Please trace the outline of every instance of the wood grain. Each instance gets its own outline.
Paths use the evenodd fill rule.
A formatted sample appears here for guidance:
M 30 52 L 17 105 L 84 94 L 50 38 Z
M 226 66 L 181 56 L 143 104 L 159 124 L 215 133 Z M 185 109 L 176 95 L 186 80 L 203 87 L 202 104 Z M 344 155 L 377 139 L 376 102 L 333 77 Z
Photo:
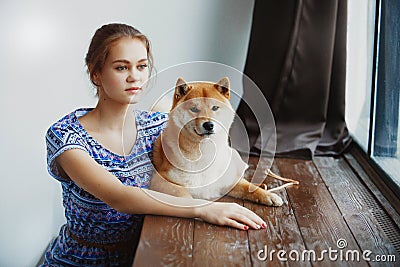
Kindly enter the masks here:
M 274 250 L 277 251 L 282 250 L 288 253 L 293 250 L 300 251 L 304 251 L 305 248 L 303 240 L 292 209 L 290 204 L 288 201 L 286 191 L 284 190 L 277 193 L 282 197 L 284 204 L 280 207 L 269 207 L 255 203 L 245 201 L 244 206 L 258 214 L 267 224 L 267 228 L 259 230 L 249 230 L 248 234 L 249 240 L 250 250 L 253 266 L 310 266 L 312 265 L 308 262 L 291 261 L 287 254 L 284 258 L 288 258 L 288 261 L 282 261 L 278 260 L 277 255 L 270 253 Z M 274 179 L 269 178 L 265 181 L 270 189 L 282 184 L 282 182 Z M 274 173 L 279 174 L 279 171 L 274 163 L 271 169 Z
M 140 241 L 137 249 L 133 266 L 169 266 L 173 267 L 178 266 L 192 266 L 193 246 L 193 232 L 194 224 L 193 220 L 188 219 L 160 216 L 146 215 L 143 226 Z
M 354 262 L 341 261 L 333 261 L 328 256 L 320 257 L 322 252 L 329 249 L 336 250 L 338 249 L 337 243 L 339 239 L 344 239 L 347 243 L 346 249 L 360 251 L 359 247 L 343 218 L 325 184 L 312 161 L 299 160 L 295 159 L 277 159 L 276 163 L 279 169 L 281 175 L 300 181 L 300 185 L 295 188 L 287 188 L 287 192 L 307 249 L 316 253 L 316 259 L 320 258 L 322 260 L 313 261 L 313 265 L 326 266 L 337 266 L 339 262 L 341 266 L 354 266 Z M 363 261 L 357 263 L 357 266 L 368 266 L 367 262 Z M 308 254 L 307 257 L 313 258 L 313 254 Z
M 400 204 L 398 200 L 397 196 L 394 196 L 397 202 L 396 201 L 393 207 L 389 202 L 389 201 L 383 194 L 371 179 L 373 179 L 376 181 L 380 181 L 380 183 L 383 183 L 380 178 L 373 169 L 369 166 L 364 166 L 368 169 L 365 170 L 358 161 L 353 155 L 353 152 L 359 158 L 361 158 L 360 152 L 355 147 L 351 153 L 345 153 L 344 157 L 353 170 L 358 176 L 367 188 L 373 193 L 376 198 L 380 203 L 385 211 L 391 216 L 394 222 L 400 228 L 400 216 L 396 210 L 400 211 Z
M 206 266 L 251 266 L 250 256 L 248 249 L 249 245 L 248 244 L 247 231 L 227 227 L 219 226 L 196 220 L 195 223 L 194 233 L 193 266 L 197 266 L 201 267 Z M 235 202 L 243 206 L 243 201 L 241 200 L 230 197 L 224 197 L 218 201 L 225 202 Z
M 380 192 L 366 176 L 361 167 L 354 168 L 354 158 L 348 156 L 340 158 L 316 158 L 314 162 L 294 159 L 276 159 L 272 167 L 272 171 L 285 177 L 299 180 L 301 185 L 293 186 L 277 192 L 285 203 L 280 207 L 270 207 L 224 196 L 220 201 L 235 202 L 252 210 L 267 222 L 267 229 L 247 231 L 213 225 L 199 220 L 147 215 L 145 219 L 133 266 L 281 266 L 397 266 L 399 259 L 396 243 L 400 232 L 398 225 L 400 218 L 396 211 L 386 200 Z M 397 262 L 384 265 L 362 261 L 330 260 L 327 254 L 319 261 L 322 251 L 331 249 L 341 251 L 342 255 L 349 251 L 362 251 L 367 249 L 372 251 L 371 258 L 375 255 L 396 255 Z M 246 179 L 263 180 L 263 171 L 272 165 L 268 160 L 249 157 L 250 168 L 246 173 Z M 306 260 L 292 261 L 288 255 L 293 250 L 301 255 L 305 253 Z M 266 182 L 270 188 L 280 185 L 281 181 L 268 178 Z M 346 248 L 340 249 L 337 242 L 340 238 L 347 241 Z M 284 251 L 287 261 L 278 260 L 278 251 Z M 382 217 L 388 222 L 389 228 L 380 228 Z M 261 257 L 275 249 L 272 259 Z M 316 261 L 308 260 L 307 256 L 314 257 L 310 251 L 315 251 Z M 259 172 L 253 172 L 257 165 L 261 167 Z
M 320 172 L 323 179 L 328 187 L 350 229 L 357 240 L 360 247 L 363 251 L 368 250 L 372 251 L 371 258 L 373 258 L 377 255 L 395 255 L 399 258 L 398 254 L 376 219 L 374 215 L 381 216 L 387 216 L 387 224 L 390 223 L 390 217 L 385 214 L 381 206 L 367 188 L 362 183 L 347 164 L 343 158 L 315 158 L 314 162 Z M 383 263 L 371 262 L 371 266 L 383 266 Z M 397 225 L 393 224 L 393 229 L 400 233 Z M 394 266 L 390 263 L 387 263 L 386 266 Z

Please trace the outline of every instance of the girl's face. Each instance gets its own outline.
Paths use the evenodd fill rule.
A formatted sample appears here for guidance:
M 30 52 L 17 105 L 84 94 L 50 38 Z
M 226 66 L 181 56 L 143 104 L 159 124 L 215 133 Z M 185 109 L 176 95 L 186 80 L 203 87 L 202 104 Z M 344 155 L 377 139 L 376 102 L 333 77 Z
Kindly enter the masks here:
M 95 74 L 95 80 L 98 85 L 99 83 L 99 97 L 103 100 L 110 100 L 122 104 L 137 103 L 143 93 L 144 85 L 149 76 L 148 60 L 146 47 L 141 40 L 128 37 L 123 37 L 112 44 L 102 70 L 97 74 Z

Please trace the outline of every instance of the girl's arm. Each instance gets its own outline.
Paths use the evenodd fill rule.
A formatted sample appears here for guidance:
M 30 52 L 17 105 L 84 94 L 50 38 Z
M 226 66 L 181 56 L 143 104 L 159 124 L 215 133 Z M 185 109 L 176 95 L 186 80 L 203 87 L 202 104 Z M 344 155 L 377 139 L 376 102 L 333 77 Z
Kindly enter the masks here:
M 251 211 L 235 203 L 210 202 L 205 200 L 182 198 L 172 196 L 154 191 L 131 186 L 124 185 L 113 175 L 101 166 L 84 151 L 79 149 L 70 149 L 58 156 L 56 160 L 58 167 L 62 169 L 69 178 L 82 188 L 107 204 L 114 209 L 120 212 L 132 214 L 149 214 L 191 218 L 199 218 L 208 222 L 220 225 L 225 225 L 242 229 L 247 229 L 247 226 L 257 229 L 265 226 L 265 222 L 261 218 Z

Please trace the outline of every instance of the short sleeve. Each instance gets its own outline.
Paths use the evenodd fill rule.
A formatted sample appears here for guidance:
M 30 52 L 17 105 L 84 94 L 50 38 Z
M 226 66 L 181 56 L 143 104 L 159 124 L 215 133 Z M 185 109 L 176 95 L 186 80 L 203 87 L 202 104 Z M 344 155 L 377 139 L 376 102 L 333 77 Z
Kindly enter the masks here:
M 85 145 L 81 136 L 77 131 L 67 124 L 59 123 L 54 123 L 48 130 L 46 134 L 47 161 L 47 168 L 50 175 L 61 182 L 66 180 L 60 175 L 55 159 L 61 154 L 65 151 L 71 149 L 81 149 L 87 152 Z

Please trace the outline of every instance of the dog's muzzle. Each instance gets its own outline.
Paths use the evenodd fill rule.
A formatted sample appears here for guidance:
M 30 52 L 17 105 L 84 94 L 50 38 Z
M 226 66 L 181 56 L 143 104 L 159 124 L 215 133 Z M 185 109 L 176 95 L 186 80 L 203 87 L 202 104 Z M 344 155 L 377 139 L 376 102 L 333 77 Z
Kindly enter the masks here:
M 201 130 L 200 134 L 195 128 L 195 132 L 200 136 L 207 136 L 215 133 L 214 130 L 214 123 L 211 121 L 205 121 L 201 126 Z

